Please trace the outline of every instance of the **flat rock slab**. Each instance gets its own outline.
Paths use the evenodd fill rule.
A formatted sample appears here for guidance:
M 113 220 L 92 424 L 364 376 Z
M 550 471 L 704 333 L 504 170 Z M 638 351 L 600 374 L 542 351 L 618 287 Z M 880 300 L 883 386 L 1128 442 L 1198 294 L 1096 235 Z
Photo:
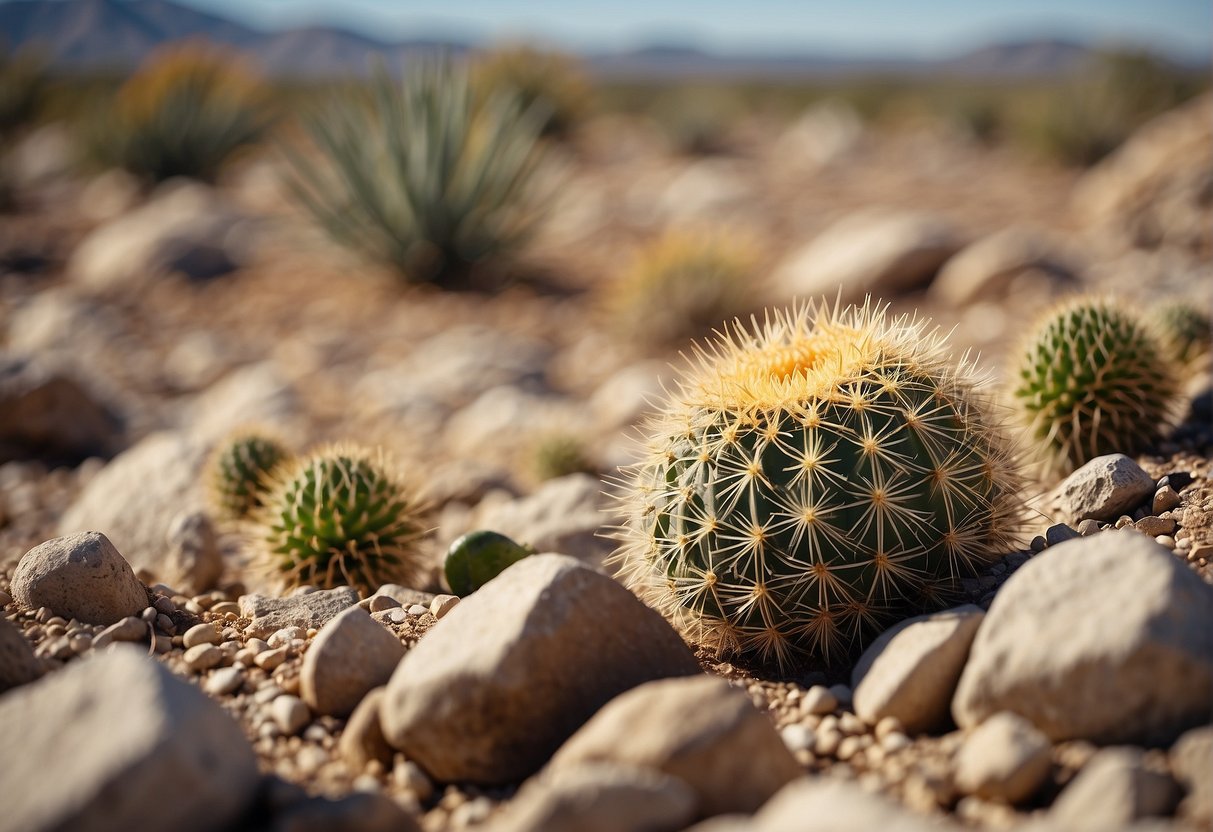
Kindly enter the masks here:
M 359 601 L 358 591 L 350 587 L 338 587 L 328 590 L 323 590 L 282 598 L 275 598 L 253 594 L 241 596 L 239 600 L 241 615 L 252 620 L 246 632 L 253 637 L 265 638 L 280 629 L 293 626 L 318 629 L 345 609 L 357 605 Z
M 895 717 L 909 734 L 915 734 L 939 728 L 948 721 L 951 701 L 977 630 L 986 613 L 976 605 L 965 605 L 954 609 L 909 619 L 884 632 L 863 654 L 852 672 L 853 701 L 856 714 L 867 723 L 874 724 L 887 717 Z
M 649 682 L 624 693 L 607 704 L 557 752 L 548 769 L 554 771 L 573 766 L 603 762 L 652 768 L 681 779 L 695 790 L 700 817 L 730 812 L 753 812 L 802 772 L 767 716 L 755 709 L 746 693 L 719 678 L 705 675 Z
M 380 715 L 385 738 L 440 782 L 508 783 L 521 781 L 541 767 L 561 743 L 612 697 L 652 679 L 699 674 L 699 665 L 670 624 L 615 581 L 588 568 L 571 557 L 550 554 L 532 556 L 519 561 L 451 610 L 406 654 L 390 680 Z
M 46 541 L 30 550 L 22 557 L 12 577 L 11 594 L 21 606 L 32 611 L 45 606 L 66 619 L 75 618 L 84 623 L 110 625 L 129 616 L 138 616 L 148 605 L 148 594 L 128 563 L 104 534 L 90 531 Z
M 1123 829 L 1140 819 L 1171 814 L 1180 797 L 1180 787 L 1167 773 L 1147 766 L 1141 749 L 1130 747 L 1114 747 L 1099 750 L 1087 763 L 1056 800 L 1046 817 L 1059 827 L 1077 832 L 1101 832 L 1114 829 Z
M 1168 744 L 1185 729 L 1209 722 L 1213 691 L 1213 590 L 1167 549 L 1134 530 L 1121 530 L 1065 542 L 1045 551 L 1018 570 L 1000 590 L 976 636 L 951 707 L 958 725 L 972 728 L 997 711 L 1011 711 L 1025 717 L 1052 740 L 1085 739 L 1100 743 Z
M 349 716 L 367 692 L 386 683 L 405 652 L 404 646 L 396 636 L 359 607 L 353 606 L 339 613 L 321 628 L 304 656 L 300 679 L 302 698 L 314 712 L 341 717 Z
M 136 648 L 124 648 L 71 663 L 39 682 L 18 688 L 0 698 L 0 725 L 18 728 L 8 752 L 19 753 L 20 765 L 5 765 L 0 782 L 0 830 L 28 832 L 69 829 L 79 832 L 102 832 L 145 828 L 152 817 L 156 827 L 181 832 L 208 832 L 236 828 L 253 799 L 259 781 L 255 756 L 239 725 L 218 704 Z
M 1059 487 L 1061 507 L 1067 518 L 1074 523 L 1087 519 L 1109 522 L 1131 512 L 1149 498 L 1155 491 L 1155 480 L 1132 459 L 1122 454 L 1109 454 L 1092 459 L 1069 475 Z

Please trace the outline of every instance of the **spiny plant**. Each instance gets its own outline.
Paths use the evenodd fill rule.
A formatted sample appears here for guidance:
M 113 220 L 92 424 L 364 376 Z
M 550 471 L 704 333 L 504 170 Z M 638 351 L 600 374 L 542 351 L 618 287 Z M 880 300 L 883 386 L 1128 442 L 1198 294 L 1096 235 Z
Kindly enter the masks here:
M 1149 326 L 1132 312 L 1109 298 L 1084 297 L 1067 301 L 1052 310 L 1030 334 L 1018 357 L 1013 394 L 1020 416 L 1048 474 L 1064 473 L 1100 455 L 1115 452 L 1132 454 L 1160 436 L 1170 422 L 1176 406 L 1177 380 L 1173 369 L 1164 357 L 1163 347 Z
M 278 466 L 289 460 L 290 452 L 280 441 L 259 432 L 242 430 L 217 446 L 209 463 L 211 504 L 220 519 L 231 521 L 240 521 L 250 516 L 254 510 L 261 506 L 271 483 L 270 476 Z
M 499 93 L 477 105 L 465 70 L 447 61 L 423 64 L 409 71 L 398 85 L 380 67 L 368 93 L 344 99 L 308 122 L 309 133 L 321 157 L 320 164 L 289 145 L 285 148 L 292 167 L 291 187 L 302 204 L 336 242 L 392 267 L 408 280 L 453 285 L 466 283 L 471 265 L 506 254 L 526 240 L 537 218 L 536 172 L 541 156 L 537 139 L 543 122 L 539 111 L 524 108 L 514 95 Z
M 922 319 L 887 316 L 887 307 L 869 303 L 857 308 L 811 304 L 769 316 L 750 331 L 738 323 L 705 348 L 646 428 L 648 453 L 617 482 L 623 517 L 614 559 L 625 582 L 700 645 L 783 666 L 807 657 L 828 662 L 861 649 L 869 638 L 896 618 L 942 605 L 956 591 L 959 579 L 1008 549 L 1018 529 L 1020 481 L 1013 448 L 978 386 L 983 382 L 966 359 L 952 362 L 943 336 Z
M 536 441 L 532 449 L 532 466 L 536 477 L 540 480 L 548 480 L 576 473 L 592 473 L 597 469 L 587 453 L 584 441 L 576 436 L 565 434 L 550 434 L 541 437 Z
M 543 112 L 542 133 L 547 136 L 565 137 L 585 115 L 592 93 L 591 87 L 583 71 L 574 58 L 563 53 L 541 50 L 529 45 L 514 45 L 499 48 L 484 54 L 473 63 L 472 84 L 481 97 L 488 98 L 502 90 L 516 95 L 525 108 L 536 106 Z
M 416 542 L 423 532 L 422 515 L 417 503 L 382 450 L 369 450 L 350 445 L 333 445 L 277 470 L 263 505 L 254 512 L 255 524 L 251 532 L 263 567 L 289 585 L 312 584 L 326 589 L 343 583 L 369 593 L 388 582 L 408 584 L 420 576 L 421 558 Z
M 739 236 L 723 232 L 672 230 L 657 238 L 639 252 L 622 276 L 605 287 L 602 303 L 608 317 L 625 338 L 656 347 L 679 345 L 690 339 L 707 335 L 726 321 L 753 309 L 757 258 L 754 247 Z
M 1149 321 L 1153 326 L 1162 344 L 1165 354 L 1184 368 L 1192 368 L 1207 360 L 1213 349 L 1213 319 L 1207 310 L 1191 299 L 1174 299 L 1158 305 L 1151 312 Z
M 514 563 L 534 553 L 530 547 L 520 545 L 508 537 L 497 532 L 486 530 L 476 530 L 463 535 L 451 544 L 444 561 L 444 573 L 450 590 L 461 597 L 471 594 Z
M 238 55 L 205 43 L 185 42 L 158 50 L 126 81 L 106 107 L 85 130 L 85 154 L 97 165 L 122 168 L 147 181 L 159 182 L 179 175 L 213 182 L 223 166 L 236 152 L 258 141 L 268 127 L 268 98 L 255 72 Z

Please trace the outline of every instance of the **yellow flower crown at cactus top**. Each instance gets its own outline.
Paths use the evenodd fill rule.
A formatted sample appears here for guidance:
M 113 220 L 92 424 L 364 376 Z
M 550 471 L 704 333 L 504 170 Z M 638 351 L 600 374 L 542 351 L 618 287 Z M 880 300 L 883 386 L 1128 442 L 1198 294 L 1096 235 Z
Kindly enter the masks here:
M 951 362 L 943 335 L 920 319 L 887 316 L 887 307 L 869 302 L 858 308 L 811 304 L 772 314 L 748 331 L 739 324 L 697 353 L 698 360 L 648 425 L 647 455 L 618 482 L 623 518 L 615 560 L 625 581 L 699 644 L 785 665 L 798 656 L 828 661 L 854 651 L 896 618 L 940 606 L 956 595 L 958 579 L 1011 549 L 1018 530 L 1022 504 L 1016 452 L 980 388 L 984 383 L 967 359 Z

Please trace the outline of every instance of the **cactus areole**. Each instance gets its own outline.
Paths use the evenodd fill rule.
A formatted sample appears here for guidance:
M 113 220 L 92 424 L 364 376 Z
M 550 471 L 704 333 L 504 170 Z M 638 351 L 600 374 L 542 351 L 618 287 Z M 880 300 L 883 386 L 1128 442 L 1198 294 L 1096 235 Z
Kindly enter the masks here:
M 1006 551 L 1014 536 L 1019 504 L 1019 479 L 1008 440 L 992 417 L 969 363 L 950 361 L 942 336 L 921 320 L 887 317 L 885 308 L 868 303 L 858 309 L 811 305 L 771 315 L 751 333 L 738 325 L 704 350 L 648 427 L 647 455 L 619 482 L 624 518 L 615 559 L 626 582 L 701 645 L 784 666 L 804 658 L 826 661 L 852 653 L 892 620 L 943 604 L 957 587 L 958 579 Z

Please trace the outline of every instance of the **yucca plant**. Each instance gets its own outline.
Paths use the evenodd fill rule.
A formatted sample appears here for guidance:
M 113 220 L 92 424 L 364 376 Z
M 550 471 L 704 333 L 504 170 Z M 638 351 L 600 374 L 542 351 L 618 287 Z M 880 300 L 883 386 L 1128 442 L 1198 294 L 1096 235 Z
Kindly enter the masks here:
M 524 107 L 538 106 L 542 113 L 544 136 L 565 137 L 585 114 L 593 91 L 583 71 L 574 58 L 561 53 L 541 50 L 526 44 L 499 48 L 480 56 L 473 65 L 473 85 L 478 94 L 486 98 L 503 91 L 515 94 Z
M 648 453 L 618 483 L 623 519 L 615 561 L 625 582 L 699 644 L 786 667 L 800 658 L 826 662 L 857 652 L 884 626 L 907 615 L 942 605 L 955 595 L 959 580 L 1008 550 L 1018 529 L 1020 481 L 1014 447 L 994 415 L 970 365 L 952 360 L 942 336 L 921 319 L 887 317 L 883 307 L 868 305 L 840 310 L 822 305 L 773 314 L 751 333 L 738 325 L 705 350 L 646 428 Z
M 126 81 L 106 108 L 85 128 L 85 154 L 95 165 L 122 168 L 145 180 L 156 183 L 179 175 L 213 182 L 224 164 L 238 151 L 259 141 L 269 124 L 268 109 L 269 99 L 257 75 L 241 56 L 206 43 L 188 42 L 167 47 L 151 55 L 140 69 Z
M 293 173 L 290 183 L 301 203 L 335 241 L 395 269 L 408 280 L 455 286 L 468 284 L 471 266 L 512 251 L 529 235 L 536 219 L 535 176 L 540 157 L 537 139 L 543 123 L 539 111 L 524 109 L 515 95 L 497 94 L 477 106 L 465 70 L 445 60 L 411 67 L 399 84 L 378 68 L 368 92 L 333 104 L 328 111 L 307 122 L 319 160 L 287 145 Z

